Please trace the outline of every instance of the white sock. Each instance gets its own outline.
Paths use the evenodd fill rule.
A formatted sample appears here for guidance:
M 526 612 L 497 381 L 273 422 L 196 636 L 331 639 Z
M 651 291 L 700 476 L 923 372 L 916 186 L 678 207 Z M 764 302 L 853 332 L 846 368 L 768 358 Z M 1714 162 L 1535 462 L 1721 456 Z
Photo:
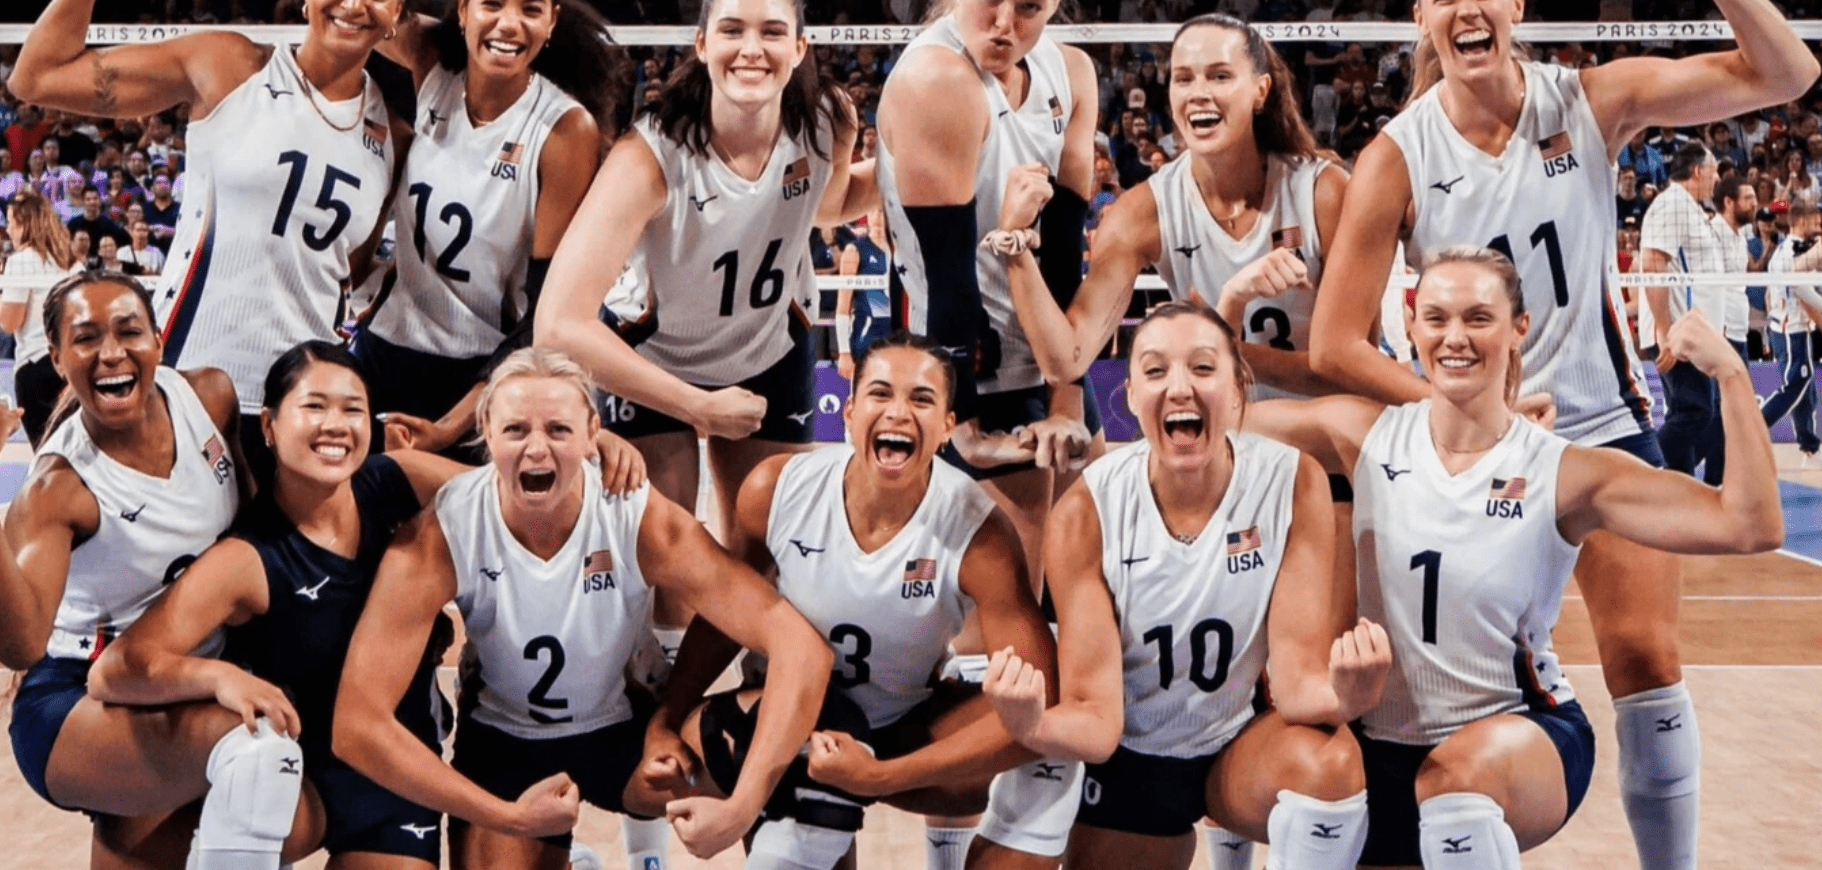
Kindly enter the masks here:
M 572 839 L 569 856 L 569 864 L 570 870 L 605 870 L 605 865 L 597 851 L 580 841 Z
M 1435 796 L 1420 803 L 1420 852 L 1424 870 L 1520 870 L 1519 852 L 1515 836 L 1504 820 L 1503 809 L 1488 796 L 1474 793 L 1450 793 Z
M 667 819 L 661 818 L 642 820 L 623 815 L 621 819 L 623 839 L 626 847 L 628 870 L 664 870 L 668 862 L 668 847 L 670 839 L 670 826 Z
M 187 865 L 197 870 L 277 870 L 284 839 L 290 832 L 302 783 L 302 751 L 294 740 L 273 730 L 269 721 L 260 717 L 253 733 L 237 725 L 219 739 L 208 758 L 206 773 L 210 783 Z
M 1683 682 L 1631 695 L 1614 700 L 1620 756 L 1621 797 L 1638 851 L 1642 870 L 1692 870 L 1696 867 L 1701 746 L 1693 703 Z
M 1214 870 L 1251 870 L 1254 866 L 1254 851 L 1252 842 L 1237 834 L 1220 827 L 1205 822 L 1201 827 L 1210 866 Z
M 975 828 L 939 827 L 926 823 L 925 832 L 927 870 L 963 870 L 971 842 L 975 834 Z
M 1278 799 L 1268 818 L 1269 851 L 1267 857 L 1267 870 L 1351 870 L 1357 863 L 1365 844 L 1367 832 L 1367 795 L 1364 790 L 1340 801 L 1323 801 L 1289 790 L 1279 790 Z

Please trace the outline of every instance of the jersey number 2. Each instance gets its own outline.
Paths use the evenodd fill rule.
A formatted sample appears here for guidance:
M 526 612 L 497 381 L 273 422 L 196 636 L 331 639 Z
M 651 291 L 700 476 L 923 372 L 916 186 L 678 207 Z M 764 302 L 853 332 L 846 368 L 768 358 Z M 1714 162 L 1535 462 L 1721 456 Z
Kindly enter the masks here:
M 546 650 L 550 655 L 550 661 L 544 673 L 528 693 L 528 703 L 533 706 L 528 711 L 529 718 L 540 724 L 558 724 L 573 721 L 572 715 L 553 716 L 542 710 L 568 710 L 568 701 L 564 698 L 552 698 L 548 694 L 565 666 L 565 653 L 559 640 L 553 636 L 545 635 L 532 639 L 525 647 L 523 654 L 526 661 L 539 661 Z

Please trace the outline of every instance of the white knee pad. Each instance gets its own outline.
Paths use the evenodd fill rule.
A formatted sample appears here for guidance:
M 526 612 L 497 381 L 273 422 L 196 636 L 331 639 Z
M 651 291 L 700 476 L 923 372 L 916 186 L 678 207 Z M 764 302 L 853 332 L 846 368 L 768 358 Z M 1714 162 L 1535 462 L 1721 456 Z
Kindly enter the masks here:
M 1201 826 L 1211 870 L 1251 870 L 1254 866 L 1254 851 L 1252 842 L 1240 835 L 1215 825 L 1205 823 Z
M 206 795 L 194 843 L 197 865 L 204 870 L 220 867 L 251 868 L 277 868 L 281 847 L 292 826 L 302 782 L 302 752 L 296 741 L 275 731 L 266 718 L 258 719 L 256 734 L 236 725 L 216 743 L 208 761 L 207 775 L 211 788 Z
M 1267 857 L 1267 870 L 1344 870 L 1355 866 L 1364 847 L 1367 831 L 1367 795 L 1364 791 L 1339 801 L 1323 801 L 1288 790 L 1279 790 L 1275 804 L 1268 817 L 1268 832 L 1270 847 Z
M 1419 846 L 1425 870 L 1521 870 L 1518 845 L 1499 805 L 1488 796 L 1475 793 L 1451 793 L 1434 796 L 1420 804 Z
M 1684 683 L 1615 699 L 1617 737 L 1620 748 L 1620 780 L 1623 802 L 1643 870 L 1692 870 L 1696 867 L 1698 832 L 1701 745 L 1693 705 Z
M 1081 799 L 1085 770 L 1081 762 L 1041 759 L 1002 772 L 995 777 L 990 786 L 988 807 L 976 831 L 980 837 L 1005 848 L 1040 857 L 1058 857 L 1064 853 Z
M 668 850 L 670 835 L 670 825 L 667 819 L 662 818 L 643 820 L 623 815 L 621 819 L 623 838 L 627 855 L 628 870 L 664 870 L 668 862 Z
M 746 870 L 830 870 L 846 853 L 854 840 L 854 833 L 804 824 L 794 819 L 769 819 L 761 824 L 749 849 Z

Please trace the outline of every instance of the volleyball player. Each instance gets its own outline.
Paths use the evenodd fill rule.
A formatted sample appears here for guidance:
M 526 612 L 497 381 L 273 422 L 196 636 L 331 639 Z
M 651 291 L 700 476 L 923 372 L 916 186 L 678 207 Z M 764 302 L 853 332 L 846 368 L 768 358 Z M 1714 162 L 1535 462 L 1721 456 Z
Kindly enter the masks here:
M 375 45 L 394 36 L 403 0 L 304 0 L 305 37 L 296 49 L 263 45 L 230 31 L 201 32 L 154 43 L 91 49 L 83 44 L 95 0 L 52 0 L 31 31 L 8 82 L 12 92 L 25 101 L 89 115 L 111 117 L 146 116 L 183 103 L 191 108 L 186 140 L 188 194 L 157 296 L 167 363 L 185 368 L 212 366 L 226 371 L 241 398 L 243 448 L 253 471 L 264 477 L 273 465 L 257 424 L 261 382 L 270 364 L 286 350 L 308 339 L 336 340 L 344 291 L 379 224 L 391 186 L 397 134 L 378 87 L 362 70 Z
M 609 810 L 668 816 L 691 854 L 707 858 L 732 844 L 754 823 L 766 796 L 809 733 L 832 659 L 820 636 L 761 580 L 721 550 L 692 516 L 645 486 L 618 497 L 604 493 L 587 461 L 598 426 L 592 389 L 582 368 L 549 348 L 517 350 L 496 368 L 476 410 L 493 464 L 452 479 L 429 508 L 401 530 L 384 559 L 347 653 L 335 716 L 334 751 L 354 768 L 406 800 L 451 815 L 453 867 L 562 866 L 581 798 Z M 725 799 L 657 793 L 633 776 L 643 748 L 646 712 L 636 711 L 627 695 L 625 670 L 642 634 L 650 631 L 650 593 L 666 588 L 741 644 L 766 654 L 773 667 L 767 686 L 781 702 L 760 716 L 740 789 Z M 467 636 L 453 768 L 411 735 L 395 716 L 437 615 L 453 599 L 461 612 Z
M 1453 244 L 1489 245 L 1512 255 L 1522 276 L 1533 321 L 1524 346 L 1525 401 L 1553 400 L 1557 432 L 1577 444 L 1614 446 L 1661 465 L 1649 419 L 1642 371 L 1624 325 L 1619 289 L 1605 279 L 1615 259 L 1612 161 L 1617 150 L 1644 126 L 1704 123 L 1796 97 L 1815 80 L 1819 64 L 1769 1 L 1717 0 L 1740 48 L 1681 59 L 1635 58 L 1577 70 L 1518 60 L 1511 37 L 1523 9 L 1517 0 L 1461 4 L 1421 0 L 1414 8 L 1422 36 L 1416 98 L 1362 153 L 1326 267 L 1312 328 L 1312 363 L 1317 372 L 1368 398 L 1395 404 L 1418 400 L 1429 393 L 1422 381 L 1378 352 L 1371 339 L 1386 275 L 1401 235 L 1413 264 Z M 1676 648 L 1678 586 L 1659 579 L 1678 570 L 1676 559 L 1597 533 L 1579 554 L 1579 573 L 1618 722 L 1622 795 L 1643 866 L 1652 870 L 1694 867 L 1700 743 Z M 1654 722 L 1674 717 L 1683 726 L 1657 733 Z
M 1044 214 L 1041 253 L 1049 286 L 1066 305 L 1080 281 L 1098 94 L 1093 65 L 1081 50 L 1052 41 L 1043 32 L 1061 0 L 949 0 L 929 27 L 906 47 L 883 90 L 879 108 L 878 181 L 905 291 L 897 324 L 947 347 L 958 374 L 957 435 L 947 459 L 962 461 L 1008 512 L 1027 551 L 1027 564 L 1037 564 L 1045 518 L 1057 488 L 1054 469 L 1036 466 L 1039 455 L 1057 469 L 1085 459 L 1099 428 L 1098 414 L 1077 385 L 1047 389 L 1013 305 L 1002 255 L 980 246 L 987 233 L 998 226 L 1009 173 L 1017 166 L 1038 163 L 1060 183 Z
M 91 861 L 97 866 L 181 864 L 186 850 L 187 817 L 171 818 L 172 812 L 209 793 L 191 851 L 195 868 L 275 868 L 292 825 L 299 785 L 297 744 L 266 721 L 244 724 L 239 714 L 211 703 L 138 709 L 104 704 L 86 694 L 92 662 L 230 525 L 245 486 L 235 444 L 238 406 L 230 380 L 217 369 L 180 373 L 159 365 L 163 348 L 154 326 L 150 294 L 132 278 L 116 273 L 83 273 L 60 282 L 46 298 L 43 316 L 53 367 L 67 381 L 74 409 L 53 424 L 26 482 L 8 509 L 0 565 L 0 662 L 25 675 L 13 700 L 10 731 L 14 756 L 26 783 L 56 807 L 89 811 L 95 821 Z
M 449 448 L 473 428 L 473 407 L 488 360 L 519 325 L 529 342 L 531 312 L 557 246 L 599 165 L 603 129 L 613 129 L 615 106 L 626 86 L 624 58 L 606 35 L 605 24 L 589 4 L 542 0 L 463 0 L 441 20 L 415 14 L 402 18 L 397 37 L 381 45 L 381 51 L 411 71 L 418 96 L 416 132 L 392 211 L 399 240 L 396 283 L 352 346 L 373 384 L 373 410 L 387 414 L 387 425 L 408 429 L 413 447 L 433 451 Z
M 1783 525 L 1771 444 L 1744 363 L 1717 329 L 1697 313 L 1673 326 L 1669 352 L 1720 384 L 1729 456 L 1719 489 L 1647 464 L 1621 450 L 1581 446 L 1532 424 L 1511 409 L 1522 378 L 1519 362 L 1532 319 L 1518 273 L 1501 251 L 1462 245 L 1441 251 L 1427 266 L 1405 317 L 1430 383 L 1425 400 L 1391 408 L 1364 397 L 1334 396 L 1295 407 L 1259 406 L 1248 425 L 1355 469 L 1361 613 L 1387 626 L 1394 668 L 1382 699 L 1356 726 L 1366 764 L 1371 824 L 1362 864 L 1470 870 L 1518 868 L 1519 854 L 1559 831 L 1584 797 L 1593 768 L 1594 737 L 1551 648 L 1551 636 L 1578 549 L 1599 530 L 1658 551 L 1693 554 L 1763 552 L 1782 543 Z M 1636 729 L 1621 721 L 1621 747 L 1687 726 L 1674 711 Z M 1591 601 L 1634 579 L 1604 572 L 1578 577 L 1578 587 Z M 1659 756 L 1652 771 L 1675 770 L 1678 760 Z M 1652 578 L 1659 586 L 1675 586 L 1676 574 Z
M 1006 516 L 968 475 L 934 459 L 955 425 L 950 405 L 954 383 L 948 355 L 928 340 L 899 331 L 863 351 L 845 416 L 850 443 L 764 461 L 744 483 L 737 508 L 736 551 L 756 572 L 776 576 L 780 593 L 827 639 L 837 658 L 822 721 L 808 751 L 808 763 L 776 792 L 749 851 L 749 870 L 828 870 L 847 852 L 861 823 L 862 805 L 878 800 L 906 810 L 945 817 L 988 814 L 970 851 L 971 830 L 929 829 L 939 867 L 1053 867 L 1064 847 L 1080 789 L 1080 766 L 1033 758 L 1004 732 L 976 687 L 936 679 L 969 610 L 977 614 L 987 643 L 1016 649 L 1042 668 L 1051 668 L 1055 648 L 1028 583 L 1021 546 Z M 729 790 L 756 705 L 756 692 L 720 693 L 698 708 L 702 693 L 738 651 L 707 626 L 697 622 L 674 671 L 664 715 L 653 718 L 647 760 L 672 776 L 696 774 L 694 756 L 673 751 L 680 733 L 702 756 L 718 789 Z

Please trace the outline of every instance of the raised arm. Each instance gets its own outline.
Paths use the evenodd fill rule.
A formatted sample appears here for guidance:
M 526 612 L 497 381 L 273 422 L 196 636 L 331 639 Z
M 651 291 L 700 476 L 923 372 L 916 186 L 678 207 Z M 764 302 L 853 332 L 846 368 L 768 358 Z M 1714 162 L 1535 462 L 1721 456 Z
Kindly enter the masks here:
M 1316 374 L 1344 391 L 1389 404 L 1404 404 L 1429 395 L 1428 386 L 1406 367 L 1382 354 L 1374 343 L 1375 327 L 1402 228 L 1413 199 L 1402 152 L 1390 136 L 1380 135 L 1361 152 L 1342 207 L 1340 221 L 1326 257 L 1311 324 L 1310 366 Z
M 297 737 L 303 724 L 282 690 L 230 663 L 192 654 L 213 632 L 224 626 L 241 625 L 269 607 L 267 577 L 259 554 L 246 540 L 230 537 L 211 545 L 127 631 L 106 648 L 90 673 L 88 690 L 92 697 L 111 704 L 156 705 L 211 699 L 241 715 L 250 730 L 258 716 L 268 717 L 276 730 Z
M 556 347 L 579 361 L 603 389 L 682 420 L 710 434 L 739 439 L 757 430 L 764 413 L 764 400 L 736 387 L 711 392 L 689 385 L 638 354 L 597 316 L 602 301 L 632 254 L 648 221 L 666 202 L 666 182 L 657 158 L 638 131 L 623 135 L 600 168 L 553 257 L 545 284 L 548 289 L 535 314 L 534 340 L 537 345 Z
M 381 562 L 374 584 L 350 643 L 337 698 L 333 742 L 334 754 L 390 791 L 410 801 L 482 826 L 524 837 L 549 836 L 568 831 L 576 821 L 576 797 L 572 786 L 566 802 L 542 790 L 551 780 L 533 786 L 516 804 L 496 798 L 450 767 L 397 720 L 395 712 L 423 656 L 436 616 L 456 594 L 455 569 L 433 507 L 425 510 L 400 530 Z
M 852 222 L 878 205 L 878 188 L 874 181 L 872 162 L 865 162 L 861 168 L 852 163 L 852 157 L 859 124 L 857 114 L 844 90 L 834 89 L 834 104 L 832 114 L 837 122 L 833 132 L 830 157 L 832 167 L 831 178 L 818 205 L 815 221 L 819 227 Z M 865 170 L 856 175 L 856 167 Z
M 1669 352 L 1713 378 L 1719 387 L 1726 464 L 1720 488 L 1712 488 L 1687 475 L 1649 467 L 1632 456 L 1615 450 L 1569 446 L 1564 452 L 1558 477 L 1558 526 L 1565 539 L 1577 544 L 1598 528 L 1655 549 L 1684 554 L 1725 554 L 1766 552 L 1783 544 L 1784 530 L 1776 467 L 1769 435 L 1745 365 L 1715 327 L 1697 310 L 1685 315 L 1669 330 Z
M 99 524 L 99 507 L 94 497 L 62 456 L 42 455 L 36 461 L 33 472 L 5 512 L 4 542 L 0 542 L 0 665 L 22 673 L 44 656 L 65 585 L 75 539 L 93 534 Z
M 425 78 L 439 61 L 439 55 L 432 34 L 440 20 L 427 14 L 407 12 L 399 17 L 393 38 L 381 41 L 374 50 L 412 74 L 414 93 L 421 89 Z
M 1288 723 L 1342 726 L 1377 703 L 1390 663 L 1390 650 L 1382 628 L 1366 623 L 1336 639 L 1331 626 L 1353 623 L 1352 614 L 1338 613 L 1353 600 L 1352 590 L 1337 585 L 1351 583 L 1352 577 L 1336 577 L 1333 572 L 1334 516 L 1326 475 L 1315 459 L 1306 455 L 1299 458 L 1291 525 L 1267 615 L 1268 673 L 1275 706 Z M 1351 656 L 1340 649 L 1352 643 Z
M 1336 395 L 1310 400 L 1270 400 L 1247 404 L 1243 428 L 1293 447 L 1315 459 L 1326 472 L 1351 476 L 1365 435 L 1383 411 L 1384 405 L 1358 396 Z
M 266 60 L 267 50 L 238 34 L 218 31 L 195 34 L 155 43 L 126 45 L 97 49 L 88 48 L 85 42 L 95 0 L 52 0 L 29 32 L 7 83 L 13 94 L 21 101 L 92 116 L 123 117 L 153 114 L 180 103 L 191 103 L 193 117 L 204 117 L 228 93 L 256 72 Z
M 1732 28 L 1737 47 L 1728 51 L 1704 53 L 1680 59 L 1641 57 L 1617 60 L 1581 71 L 1581 77 L 1592 110 L 1613 155 L 1636 133 L 1648 126 L 1683 126 L 1700 124 L 1799 99 L 1818 78 L 1819 62 L 1770 0 L 1717 0 L 1716 4 Z
M 1106 760 L 1118 746 L 1123 727 L 1123 673 L 1120 635 L 1112 599 L 1101 570 L 1102 543 L 1097 510 L 1083 482 L 1079 481 L 1054 505 L 1044 542 L 1046 576 L 1058 615 L 1057 688 L 1051 695 L 1041 669 L 1013 658 L 1007 649 L 994 652 L 983 684 L 1009 734 L 1040 756 L 1098 763 Z M 1046 709 L 1047 699 L 1055 697 L 1057 702 Z
M 639 563 L 647 579 L 679 598 L 734 642 L 765 656 L 768 664 L 765 692 L 753 738 L 733 793 L 727 799 L 689 798 L 671 802 L 668 813 L 690 853 L 705 859 L 733 845 L 751 826 L 791 761 L 796 758 L 815 722 L 834 658 L 823 638 L 771 586 L 721 548 L 694 517 L 656 492 L 650 493 L 637 544 Z

